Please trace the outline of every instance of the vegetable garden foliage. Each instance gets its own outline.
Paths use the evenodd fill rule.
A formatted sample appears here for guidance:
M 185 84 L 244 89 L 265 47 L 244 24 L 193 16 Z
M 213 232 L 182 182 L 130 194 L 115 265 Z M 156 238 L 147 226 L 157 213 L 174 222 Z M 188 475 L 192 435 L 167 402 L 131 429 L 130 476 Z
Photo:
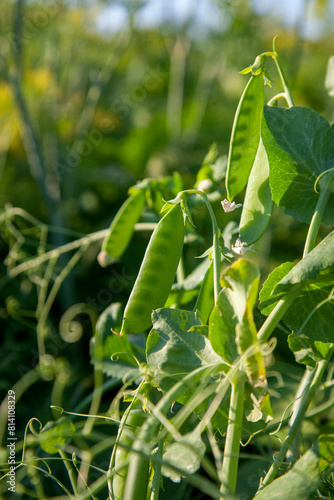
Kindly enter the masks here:
M 250 75 L 236 112 L 227 163 L 212 148 L 203 163 L 193 189 L 183 189 L 179 175 L 163 179 L 147 179 L 131 188 L 128 199 L 120 209 L 104 238 L 98 261 L 105 267 L 123 256 L 146 206 L 159 208 L 161 217 L 152 234 L 136 280 L 123 313 L 121 304 L 112 304 L 100 315 L 91 344 L 91 357 L 95 368 L 96 386 L 90 413 L 92 418 L 99 411 L 102 388 L 102 374 L 124 384 L 104 418 L 109 418 L 118 428 L 108 467 L 98 480 L 78 490 L 78 460 L 66 458 L 68 442 L 81 433 L 66 416 L 45 426 L 39 434 L 30 426 L 30 431 L 38 437 L 41 448 L 48 454 L 59 452 L 67 465 L 72 489 L 64 488 L 68 495 L 77 498 L 93 497 L 107 485 L 109 499 L 117 500 L 155 500 L 168 498 L 168 481 L 198 491 L 198 498 L 237 499 L 240 485 L 248 479 L 237 473 L 241 457 L 240 446 L 280 433 L 267 452 L 267 463 L 262 461 L 257 490 L 250 486 L 247 498 L 321 498 L 325 483 L 327 495 L 333 487 L 334 440 L 331 426 L 313 442 L 300 444 L 304 419 L 330 368 L 334 345 L 334 231 L 319 242 L 319 224 L 334 224 L 334 134 L 332 126 L 314 110 L 295 106 L 274 44 L 272 51 L 263 53 L 242 73 Z M 304 251 L 298 262 L 285 262 L 261 280 L 260 271 L 252 258 L 252 247 L 267 230 L 275 204 L 284 208 L 287 214 L 309 225 Z M 298 364 L 306 365 L 305 372 L 296 393 L 282 413 L 275 414 L 275 393 L 268 382 L 267 363 L 275 349 L 276 339 L 271 336 L 282 320 L 288 333 L 288 344 Z M 212 243 L 190 275 L 185 276 L 183 261 L 184 247 L 201 241 L 193 221 L 192 208 L 208 211 L 212 226 Z M 212 203 L 219 198 L 226 213 L 239 208 L 240 193 L 244 193 L 239 228 L 232 222 L 219 228 Z M 269 57 L 275 61 L 284 91 L 266 100 L 270 85 L 265 65 Z M 23 456 L 17 468 L 32 464 Z M 264 460 L 262 456 L 252 447 L 253 459 Z M 324 405 L 326 410 L 331 404 L 330 395 Z M 269 441 L 262 441 L 260 447 L 266 447 Z M 82 433 L 93 428 L 93 422 Z M 174 198 L 165 199 L 172 191 Z

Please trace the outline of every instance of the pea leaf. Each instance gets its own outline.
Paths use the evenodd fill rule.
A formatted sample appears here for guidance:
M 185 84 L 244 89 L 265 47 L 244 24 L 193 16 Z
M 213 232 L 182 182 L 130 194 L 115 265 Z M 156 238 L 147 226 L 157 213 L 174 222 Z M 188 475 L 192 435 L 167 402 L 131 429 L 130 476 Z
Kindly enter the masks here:
M 308 280 L 315 280 L 321 271 L 325 271 L 330 272 L 332 267 L 334 267 L 334 231 L 333 231 L 325 238 L 295 266 L 291 270 L 278 284 L 278 290 L 285 290 L 295 284 L 305 282 Z
M 331 347 L 330 344 L 319 341 L 315 341 L 309 338 L 302 333 L 298 334 L 294 332 L 288 336 L 288 343 L 290 348 L 294 354 L 297 362 L 304 364 L 313 368 L 315 367 L 317 362 L 325 358 L 327 354 Z
M 287 213 L 293 217 L 307 223 L 311 221 L 319 195 L 314 190 L 314 185 L 317 178 L 322 172 L 332 168 L 334 159 L 334 131 L 325 118 L 309 108 L 295 107 L 289 109 L 264 106 L 264 120 L 261 131 L 263 142 L 268 156 L 270 167 L 270 183 L 273 199 L 279 206 L 284 206 Z M 334 195 L 332 194 L 329 199 L 326 212 L 322 221 L 327 225 L 334 224 Z
M 318 442 L 319 448 L 320 461 L 319 468 L 321 473 L 327 466 L 332 466 L 334 461 L 334 435 L 332 434 L 330 435 L 321 435 Z
M 122 308 L 120 303 L 113 303 L 101 314 L 97 323 L 95 334 L 91 341 L 90 348 L 91 359 L 95 367 L 101 369 L 106 375 L 121 379 L 128 373 L 139 367 L 134 357 L 140 358 L 138 360 L 143 360 L 144 341 L 141 348 L 138 336 L 134 336 L 130 335 L 122 337 L 112 333 L 111 329 L 119 327 L 122 321 Z M 133 342 L 130 341 L 133 337 Z
M 250 173 L 256 156 L 260 137 L 260 129 L 262 110 L 264 102 L 264 84 L 262 74 L 257 76 L 253 75 L 250 79 L 240 99 L 233 124 L 228 160 L 226 179 L 227 196 L 230 201 L 239 193 L 243 190 L 246 185 Z
M 259 500 L 284 500 L 292 498 L 295 500 L 304 500 L 311 497 L 311 494 L 316 490 L 320 478 L 319 473 L 319 453 L 318 446 L 315 446 L 306 452 L 294 465 L 291 470 L 282 476 L 273 481 L 273 482 L 258 492 L 254 499 Z
M 179 468 L 184 473 L 180 473 L 166 465 L 162 465 L 162 473 L 165 477 L 169 477 L 174 482 L 180 482 L 182 477 L 195 473 L 199 468 L 203 457 L 206 451 L 206 447 L 200 436 L 196 435 L 196 433 L 188 433 L 176 442 L 172 443 L 163 456 L 163 459 L 167 461 L 174 466 Z
M 273 208 L 273 204 L 269 182 L 269 165 L 266 152 L 261 139 L 252 170 L 249 177 L 241 216 L 239 233 L 242 241 L 249 245 L 253 243 L 259 239 L 265 231 L 270 221 Z
M 217 370 L 215 376 L 201 382 L 202 389 L 209 383 L 217 384 L 219 380 L 228 369 L 222 358 L 213 350 L 208 339 L 196 330 L 196 326 L 202 326 L 196 314 L 192 312 L 176 309 L 161 308 L 152 313 L 153 327 L 147 339 L 147 362 L 154 374 L 154 381 L 160 386 L 163 391 L 168 391 L 175 383 L 183 378 L 185 374 L 189 373 L 201 366 L 217 365 Z M 213 427 L 223 433 L 226 429 L 228 410 L 228 395 L 227 393 L 220 406 L 216 411 L 211 421 Z M 193 396 L 195 387 L 185 387 L 185 391 L 176 399 L 180 404 L 187 404 Z M 212 397 L 203 399 L 194 410 L 197 415 L 202 416 L 212 402 Z
M 39 434 L 39 443 L 42 449 L 46 452 L 50 454 L 54 454 L 64 447 L 65 444 L 69 442 L 71 437 L 76 430 L 74 425 L 70 419 L 66 417 L 62 417 L 62 418 L 55 422 L 48 422 L 43 428 Z
M 192 371 L 201 366 L 213 364 L 220 364 L 223 368 L 224 364 L 222 358 L 213 350 L 208 339 L 195 330 L 189 331 L 193 326 L 202 325 L 196 314 L 192 312 L 176 309 L 162 308 L 152 312 L 153 327 L 147 339 L 147 361 L 150 367 L 154 369 L 157 377 L 155 380 L 160 380 L 166 377 L 173 377 L 173 383 Z M 166 386 L 170 387 L 170 381 Z
M 284 323 L 292 330 L 305 335 L 310 339 L 322 342 L 334 342 L 332 327 L 334 319 L 334 312 L 331 301 L 332 292 L 334 285 L 334 276 L 326 270 L 322 270 L 322 263 L 320 262 L 321 248 L 325 249 L 323 253 L 325 261 L 328 249 L 328 244 L 322 245 L 325 240 L 295 266 L 291 263 L 285 263 L 274 270 L 269 276 L 260 293 L 260 309 L 263 314 L 269 315 L 277 303 L 293 285 L 304 282 L 305 286 L 299 293 L 283 317 Z M 305 347 L 297 346 L 294 342 L 293 347 L 297 352 Z M 311 258 L 314 251 L 315 259 Z

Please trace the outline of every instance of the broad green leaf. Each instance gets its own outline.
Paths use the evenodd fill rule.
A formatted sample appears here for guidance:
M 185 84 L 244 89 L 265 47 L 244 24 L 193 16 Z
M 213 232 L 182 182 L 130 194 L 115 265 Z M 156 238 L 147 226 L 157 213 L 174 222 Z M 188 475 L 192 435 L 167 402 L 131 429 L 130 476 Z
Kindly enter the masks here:
M 213 347 L 223 358 L 227 362 L 231 364 L 250 347 L 257 342 L 257 332 L 253 317 L 253 309 L 256 302 L 260 275 L 259 271 L 255 265 L 248 261 L 243 259 L 239 259 L 230 266 L 222 277 L 222 284 L 224 287 L 219 296 L 217 304 L 210 317 L 209 330 L 209 338 Z M 266 388 L 265 368 L 262 354 L 257 350 L 245 360 L 245 370 L 250 382 L 258 387 L 262 384 L 264 389 Z
M 270 221 L 273 208 L 273 204 L 269 182 L 269 165 L 267 155 L 261 139 L 253 167 L 250 174 L 248 182 L 242 211 L 239 231 L 240 239 L 248 245 L 252 244 L 260 238 L 265 231 Z
M 201 324 L 195 313 L 183 310 L 162 308 L 152 312 L 153 327 L 147 339 L 147 361 L 150 367 L 155 370 L 158 380 L 167 376 L 179 380 L 186 374 L 201 366 L 213 364 L 220 364 L 224 366 L 222 358 L 216 354 L 212 348 L 208 339 L 196 331 L 188 331 L 193 327 Z
M 310 258 L 311 255 L 322 243 L 295 266 L 291 263 L 285 263 L 274 270 L 269 276 L 260 293 L 260 303 L 259 308 L 263 314 L 269 315 L 279 300 L 284 298 L 285 292 L 292 286 L 299 282 L 305 282 L 305 287 L 300 291 L 291 305 L 285 314 L 283 318 L 284 323 L 292 330 L 296 330 L 295 338 L 300 334 L 304 334 L 310 339 L 322 342 L 334 342 L 334 333 L 332 327 L 334 320 L 334 315 L 333 302 L 330 298 L 334 284 L 334 276 L 321 269 L 320 256 L 320 252 L 316 252 L 316 257 L 318 256 L 320 260 Z M 297 345 L 295 339 L 291 345 L 292 349 L 297 352 L 306 348 L 301 344 Z M 327 350 L 323 345 L 320 349 L 321 354 Z M 309 261 L 310 265 L 305 265 L 305 260 Z M 303 359 L 306 353 L 300 353 Z M 316 264 L 312 268 L 312 263 Z
M 227 363 L 232 364 L 237 359 L 238 355 L 236 340 L 235 328 L 237 323 L 237 318 L 234 312 L 233 305 L 230 301 L 229 298 L 223 289 L 219 295 L 217 303 L 210 316 L 209 323 L 209 338 L 213 348 Z
M 294 267 L 291 270 L 278 284 L 278 290 L 286 290 L 286 287 L 298 283 L 306 282 L 308 280 L 315 280 L 321 271 L 325 271 L 329 272 L 334 265 L 334 231 L 333 231 L 324 239 Z
M 257 152 L 260 136 L 261 115 L 264 102 L 264 85 L 262 73 L 257 76 L 253 75 L 250 79 L 242 95 L 235 115 L 230 143 L 226 180 L 227 197 L 231 201 L 239 193 L 243 190 L 247 183 Z
M 195 330 L 196 326 L 202 326 L 196 314 L 192 312 L 175 309 L 162 308 L 154 311 L 152 315 L 153 327 L 147 339 L 147 362 L 150 368 L 154 373 L 154 381 L 165 391 L 169 390 L 173 385 L 187 374 L 199 367 L 213 365 L 217 365 L 217 372 L 215 376 L 201 382 L 202 389 L 209 383 L 217 384 L 217 380 L 221 378 L 228 369 L 222 358 L 216 354 L 207 338 Z M 213 427 L 223 433 L 226 429 L 228 410 L 228 393 L 211 420 Z M 196 387 L 185 387 L 185 391 L 176 400 L 182 404 L 188 404 L 191 400 Z M 212 397 L 203 400 L 194 411 L 201 417 L 210 405 Z
M 319 194 L 314 191 L 314 183 L 320 174 L 333 167 L 334 155 L 334 131 L 325 118 L 309 108 L 293 107 L 289 109 L 265 106 L 261 132 L 264 145 L 268 156 L 270 167 L 270 183 L 273 199 L 279 206 L 284 206 L 288 214 L 309 224 L 314 213 Z M 332 194 L 329 199 L 326 211 L 322 221 L 327 225 L 334 224 L 334 195 Z
M 294 332 L 288 336 L 288 343 L 290 348 L 294 354 L 297 362 L 304 364 L 313 368 L 315 367 L 317 362 L 325 358 L 327 354 L 331 347 L 330 344 L 312 340 L 302 333 L 298 334 Z
M 255 496 L 253 500 L 285 500 L 289 499 L 298 500 L 304 500 L 310 498 L 312 494 L 316 489 L 318 485 L 320 477 L 319 474 L 319 454 L 318 447 L 316 446 L 306 452 L 287 473 L 273 481 L 273 482 L 264 488 Z
M 199 469 L 202 459 L 206 452 L 206 447 L 200 436 L 199 436 L 194 433 L 188 433 L 179 440 L 171 444 L 163 455 L 163 459 L 167 461 L 174 466 L 179 468 L 183 473 L 179 473 L 166 465 L 162 465 L 162 473 L 165 477 L 169 477 L 172 481 L 177 483 L 181 481 L 181 478 L 195 473 Z
M 117 213 L 111 224 L 109 231 L 102 244 L 101 252 L 98 257 L 98 261 L 102 267 L 106 267 L 117 259 L 121 257 L 126 249 L 132 237 L 135 225 L 138 221 L 142 212 L 145 202 L 145 190 L 135 190 L 123 204 Z
M 138 336 L 135 337 L 135 344 L 129 340 L 135 336 L 127 336 L 121 337 L 111 332 L 111 330 L 121 326 L 122 318 L 122 308 L 120 303 L 114 303 L 109 306 L 100 316 L 96 326 L 95 334 L 91 341 L 90 351 L 92 362 L 96 368 L 101 369 L 106 375 L 121 379 L 128 373 L 139 367 L 134 357 L 142 361 L 144 352 L 139 352 L 144 349 L 144 341 L 142 349 L 138 343 Z
M 261 302 L 259 306 L 261 312 L 265 315 L 269 315 L 274 308 L 278 301 L 284 297 L 285 291 L 278 292 L 276 287 L 279 282 L 284 278 L 295 265 L 291 262 L 287 262 L 282 264 L 276 268 L 270 273 L 261 290 L 259 296 Z
M 65 446 L 70 440 L 76 429 L 74 425 L 70 419 L 66 417 L 62 417 L 62 418 L 55 422 L 48 422 L 43 428 L 39 434 L 39 444 L 44 451 L 50 454 L 55 454 Z
M 327 466 L 332 467 L 334 462 L 334 433 L 329 435 L 321 435 L 318 441 L 320 461 L 319 469 L 321 473 Z

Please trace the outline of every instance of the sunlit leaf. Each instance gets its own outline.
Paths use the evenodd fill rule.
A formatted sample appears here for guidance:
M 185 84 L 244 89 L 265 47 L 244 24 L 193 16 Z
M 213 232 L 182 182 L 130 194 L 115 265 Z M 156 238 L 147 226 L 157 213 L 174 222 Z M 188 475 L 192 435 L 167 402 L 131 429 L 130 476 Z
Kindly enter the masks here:
M 264 111 L 265 123 L 262 123 L 262 139 L 268 156 L 270 167 L 270 183 L 273 199 L 279 206 L 284 206 L 288 214 L 309 224 L 314 213 L 319 194 L 314 191 L 315 181 L 320 174 L 333 167 L 334 157 L 334 131 L 325 118 L 309 108 L 293 107 L 289 109 L 265 106 Z M 334 195 L 332 194 L 328 202 L 327 208 L 322 221 L 327 225 L 334 224 Z
M 63 449 L 64 445 L 70 441 L 71 437 L 76 430 L 74 425 L 70 419 L 66 417 L 62 417 L 62 418 L 55 422 L 49 422 L 44 426 L 39 435 L 39 443 L 42 449 L 46 452 L 50 454 L 54 454 Z

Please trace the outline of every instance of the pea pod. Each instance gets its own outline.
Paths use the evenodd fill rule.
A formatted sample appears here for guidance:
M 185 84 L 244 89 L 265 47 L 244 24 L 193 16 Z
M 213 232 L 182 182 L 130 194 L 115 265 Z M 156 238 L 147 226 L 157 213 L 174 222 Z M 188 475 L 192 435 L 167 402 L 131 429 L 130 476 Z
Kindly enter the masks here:
M 266 152 L 261 139 L 260 141 L 258 151 L 249 179 L 246 192 L 240 223 L 240 227 L 239 231 L 241 240 L 248 245 L 252 244 L 260 238 L 265 231 L 270 221 L 273 208 L 273 202 L 269 182 L 269 165 Z
M 250 79 L 240 99 L 233 124 L 228 160 L 226 179 L 226 187 L 228 199 L 232 201 L 234 197 L 243 190 L 246 184 L 254 162 L 259 144 L 262 109 L 264 105 L 264 88 L 263 77 L 262 73 L 257 76 L 253 75 Z
M 138 333 L 142 332 L 151 326 L 151 314 L 153 310 L 164 306 L 173 283 L 182 251 L 184 238 L 184 220 L 182 210 L 179 203 L 171 208 L 159 222 L 152 235 L 148 246 L 137 278 L 125 309 L 122 327 L 120 334 L 121 336 L 128 333 Z
M 123 204 L 117 213 L 111 224 L 109 231 L 102 244 L 101 252 L 99 253 L 98 260 L 102 267 L 106 267 L 117 259 L 120 258 L 126 249 L 129 243 L 133 233 L 135 224 L 137 223 L 142 212 L 145 202 L 145 190 L 135 190 L 127 200 Z

